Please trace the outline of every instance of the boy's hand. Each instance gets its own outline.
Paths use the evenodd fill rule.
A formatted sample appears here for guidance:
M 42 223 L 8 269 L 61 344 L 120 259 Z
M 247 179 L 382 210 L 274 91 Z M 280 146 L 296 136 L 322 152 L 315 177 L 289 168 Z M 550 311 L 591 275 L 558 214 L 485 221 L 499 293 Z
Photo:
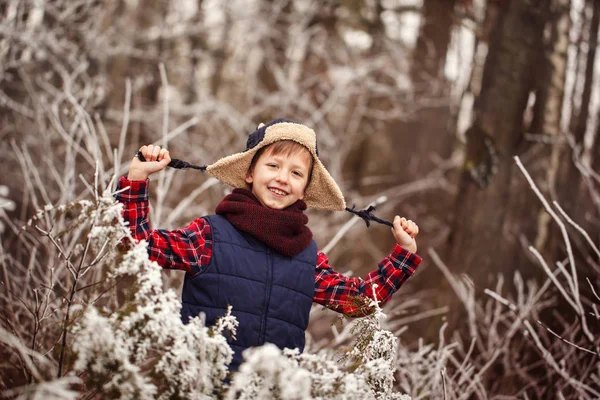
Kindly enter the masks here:
M 416 253 L 417 249 L 415 238 L 419 233 L 419 229 L 417 225 L 411 220 L 407 220 L 403 217 L 395 216 L 393 221 L 393 225 L 392 232 L 395 239 L 398 244 L 407 250 L 411 252 Z
M 132 180 L 145 180 L 152 174 L 160 171 L 166 167 L 171 160 L 168 150 L 162 148 L 159 146 L 149 145 L 147 146 L 141 146 L 140 151 L 146 160 L 144 163 L 136 155 L 131 162 L 127 179 Z

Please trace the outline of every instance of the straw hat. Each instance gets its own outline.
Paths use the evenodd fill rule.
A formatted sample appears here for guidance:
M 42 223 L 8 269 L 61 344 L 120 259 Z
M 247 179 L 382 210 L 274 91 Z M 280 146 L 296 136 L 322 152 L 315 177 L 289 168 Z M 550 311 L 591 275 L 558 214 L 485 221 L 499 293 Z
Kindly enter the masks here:
M 346 206 L 342 192 L 322 163 L 319 158 L 315 131 L 306 126 L 283 118 L 279 118 L 266 124 L 260 124 L 257 128 L 248 138 L 245 151 L 224 157 L 206 167 L 206 172 L 220 181 L 236 188 L 247 188 L 246 177 L 254 155 L 262 148 L 282 140 L 290 140 L 301 144 L 310 152 L 314 161 L 311 179 L 305 191 L 304 200 L 308 207 L 327 210 L 344 211 Z

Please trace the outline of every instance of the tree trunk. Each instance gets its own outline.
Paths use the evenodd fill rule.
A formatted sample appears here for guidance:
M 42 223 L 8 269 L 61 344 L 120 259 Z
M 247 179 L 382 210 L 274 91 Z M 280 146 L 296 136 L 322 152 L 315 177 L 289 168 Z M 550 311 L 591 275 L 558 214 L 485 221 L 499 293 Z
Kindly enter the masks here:
M 584 138 L 590 113 L 590 102 L 592 95 L 594 77 L 595 61 L 598 42 L 597 38 L 600 24 L 600 1 L 589 0 L 586 5 L 593 10 L 588 36 L 588 50 L 585 70 L 584 87 L 580 104 L 579 112 L 575 119 L 574 128 L 572 132 L 574 143 L 583 147 Z M 574 162 L 579 160 L 573 159 L 571 149 L 569 148 L 565 167 L 559 179 L 559 183 L 562 190 L 558 197 L 561 205 L 572 218 L 579 222 L 583 222 L 584 218 L 584 214 L 587 210 L 580 206 L 581 202 L 572 193 L 587 192 L 583 185 L 580 172 Z
M 417 41 L 413 58 L 412 72 L 414 83 L 418 86 L 438 83 L 444 75 L 444 68 L 453 25 L 453 17 L 456 0 L 426 0 L 424 4 L 423 20 Z
M 545 177 L 549 197 L 555 199 L 557 190 L 556 186 L 559 167 L 564 170 L 565 145 L 561 131 L 561 119 L 568 59 L 569 33 L 571 28 L 570 7 L 570 0 L 553 0 L 547 13 L 548 17 L 547 36 L 543 48 L 544 67 L 537 81 L 537 88 L 534 120 L 532 124 L 531 132 L 543 138 L 536 146 L 542 148 L 541 156 L 536 157 L 539 161 L 539 169 Z M 546 247 L 552 222 L 550 215 L 541 207 L 538 213 L 537 236 L 533 245 L 540 251 Z
M 370 120 L 361 122 L 362 131 L 375 131 L 378 135 L 364 135 L 361 142 L 352 155 L 348 179 L 352 188 L 365 196 L 372 196 L 393 186 L 424 179 L 426 175 L 437 168 L 434 155 L 440 158 L 449 158 L 454 144 L 454 131 L 450 128 L 450 87 L 444 76 L 444 68 L 454 22 L 454 10 L 455 0 L 428 0 L 424 2 L 422 21 L 413 55 L 410 77 L 413 84 L 415 99 L 440 98 L 449 100 L 440 104 L 424 105 L 410 116 L 410 120 L 394 121 L 384 121 Z M 397 213 L 417 222 L 423 231 L 437 231 L 446 214 L 441 197 L 447 195 L 439 191 L 412 195 L 404 206 L 395 208 L 389 217 Z M 374 56 L 385 50 L 383 22 L 377 21 L 368 25 L 374 44 L 370 50 Z M 376 243 L 381 252 L 389 252 L 393 239 L 388 229 L 371 230 L 369 234 L 372 243 Z M 363 265 L 369 266 L 372 256 L 370 251 L 358 245 L 351 256 L 354 259 L 364 259 Z M 373 109 L 388 109 L 390 105 L 381 103 L 381 99 L 369 99 L 369 107 Z M 431 244 L 427 238 L 436 238 L 436 235 L 422 235 L 419 239 L 420 252 Z M 375 184 L 366 182 L 368 177 L 388 176 L 394 174 L 392 179 Z
M 600 174 L 600 106 L 597 112 L 597 123 L 596 130 L 594 134 L 594 142 L 593 148 L 594 150 L 592 156 L 592 169 L 598 174 Z
M 421 25 L 413 57 L 411 69 L 411 76 L 417 99 L 438 97 L 449 99 L 450 92 L 448 83 L 444 75 L 444 68 L 452 31 L 455 0 L 427 0 L 424 4 L 423 21 Z M 449 129 L 451 116 L 449 103 L 433 106 L 428 106 L 416 111 L 412 119 L 407 122 L 401 122 L 391 130 L 397 133 L 393 139 L 394 147 L 401 149 L 412 148 L 414 152 L 405 155 L 405 167 L 412 165 L 411 169 L 407 168 L 402 177 L 405 183 L 419 178 L 436 167 L 431 156 L 435 154 L 444 158 L 450 156 L 454 142 L 454 129 Z
M 391 163 L 379 163 L 381 169 L 396 164 L 402 169 L 397 175 L 395 184 L 402 184 L 424 179 L 426 175 L 437 168 L 436 160 L 449 158 L 455 143 L 455 132 L 451 122 L 450 97 L 450 85 L 444 74 L 444 69 L 454 24 L 454 14 L 455 0 L 425 0 L 422 21 L 413 55 L 410 73 L 414 91 L 414 98 L 420 100 L 430 98 L 448 101 L 440 101 L 436 104 L 428 105 L 423 102 L 410 118 L 387 126 L 389 138 L 386 142 L 390 144 L 387 149 L 376 148 L 377 143 L 372 143 L 372 155 L 367 155 L 366 159 L 372 159 L 383 151 L 390 153 Z M 412 210 L 406 207 L 398 208 L 395 212 L 404 215 L 420 224 L 423 231 L 439 230 L 440 221 L 444 220 L 447 213 L 440 198 L 448 195 L 440 191 L 412 195 L 410 201 L 414 206 Z M 422 237 L 419 248 L 425 248 L 432 244 L 427 242 L 427 237 Z M 378 187 L 371 187 L 372 191 L 377 191 Z
M 561 185 L 565 188 L 560 194 L 559 201 L 567 213 L 577 223 L 597 242 L 600 235 L 600 227 L 598 223 L 600 216 L 600 206 L 598 196 L 600 196 L 600 184 L 591 177 L 583 178 L 576 165 L 570 150 L 567 158 L 568 168 L 562 177 Z M 587 129 L 590 114 L 595 113 L 600 117 L 600 108 L 597 110 L 591 109 L 590 101 L 592 97 L 592 90 L 599 90 L 593 86 L 594 80 L 595 60 L 597 56 L 598 36 L 600 25 L 600 1 L 588 1 L 588 7 L 592 8 L 592 15 L 588 35 L 588 51 L 586 63 L 584 87 L 580 109 L 573 132 L 575 142 L 583 148 L 584 139 Z M 591 167 L 597 175 L 600 170 L 600 120 L 597 119 L 597 123 L 591 155 Z M 589 247 L 579 235 L 574 235 L 574 245 L 577 249 L 575 254 L 581 256 L 578 266 L 589 266 Z M 594 267 L 583 271 L 582 275 L 592 276 L 598 272 Z M 600 261 L 596 257 L 592 258 L 596 263 Z M 583 193 L 575 197 L 572 193 Z
M 533 74 L 532 64 L 535 60 L 544 25 L 539 11 L 527 0 L 512 0 L 501 9 L 497 24 L 491 33 L 489 51 L 484 68 L 481 92 L 474 106 L 475 121 L 467 132 L 467 152 L 456 201 L 451 236 L 448 242 L 450 255 L 449 260 L 455 273 L 467 273 L 474 281 L 477 288 L 482 288 L 495 279 L 496 272 L 513 273 L 517 267 L 526 274 L 534 269 L 519 265 L 525 262 L 524 252 L 519 243 L 522 236 L 531 241 L 536 214 L 530 212 L 531 208 L 538 209 L 538 203 L 513 160 L 513 155 L 523 155 L 528 146 L 523 139 L 523 116 L 527 105 Z

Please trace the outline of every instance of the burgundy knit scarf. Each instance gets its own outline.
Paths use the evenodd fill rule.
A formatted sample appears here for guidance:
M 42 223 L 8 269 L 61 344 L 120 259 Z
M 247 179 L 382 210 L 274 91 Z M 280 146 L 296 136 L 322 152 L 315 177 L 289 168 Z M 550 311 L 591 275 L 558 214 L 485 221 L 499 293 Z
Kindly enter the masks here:
M 218 205 L 216 209 L 216 214 L 224 216 L 234 227 L 251 235 L 282 255 L 290 257 L 294 256 L 306 248 L 312 239 L 312 233 L 307 226 L 308 217 L 302 213 L 306 208 L 305 201 L 299 200 L 283 210 L 271 209 L 262 205 L 250 190 L 244 189 L 234 189 L 232 193 L 226 196 Z

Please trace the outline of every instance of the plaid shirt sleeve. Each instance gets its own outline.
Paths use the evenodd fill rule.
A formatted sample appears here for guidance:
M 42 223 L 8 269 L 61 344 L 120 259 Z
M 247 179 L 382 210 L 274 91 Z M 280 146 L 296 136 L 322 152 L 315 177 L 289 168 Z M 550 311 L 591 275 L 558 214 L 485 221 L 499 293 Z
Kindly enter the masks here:
M 315 280 L 315 292 L 313 300 L 333 310 L 352 317 L 364 316 L 372 313 L 375 309 L 369 305 L 373 299 L 373 285 L 377 283 L 376 296 L 380 305 L 384 305 L 409 277 L 413 275 L 422 260 L 419 256 L 404 249 L 396 244 L 391 254 L 380 262 L 377 270 L 371 271 L 365 279 L 347 277 L 333 270 L 329 264 L 327 256 L 322 252 L 318 252 Z
M 123 212 L 123 217 L 129 224 L 133 237 L 138 240 L 146 240 L 148 244 L 149 259 L 155 261 L 164 268 L 183 270 L 192 274 L 196 274 L 209 264 L 212 251 L 212 235 L 210 226 L 205 219 L 199 218 L 190 223 L 187 227 L 175 230 L 151 229 L 148 217 L 149 211 L 148 180 L 129 180 L 122 176 L 118 181 L 117 191 L 130 187 L 115 195 L 116 199 L 124 205 Z

